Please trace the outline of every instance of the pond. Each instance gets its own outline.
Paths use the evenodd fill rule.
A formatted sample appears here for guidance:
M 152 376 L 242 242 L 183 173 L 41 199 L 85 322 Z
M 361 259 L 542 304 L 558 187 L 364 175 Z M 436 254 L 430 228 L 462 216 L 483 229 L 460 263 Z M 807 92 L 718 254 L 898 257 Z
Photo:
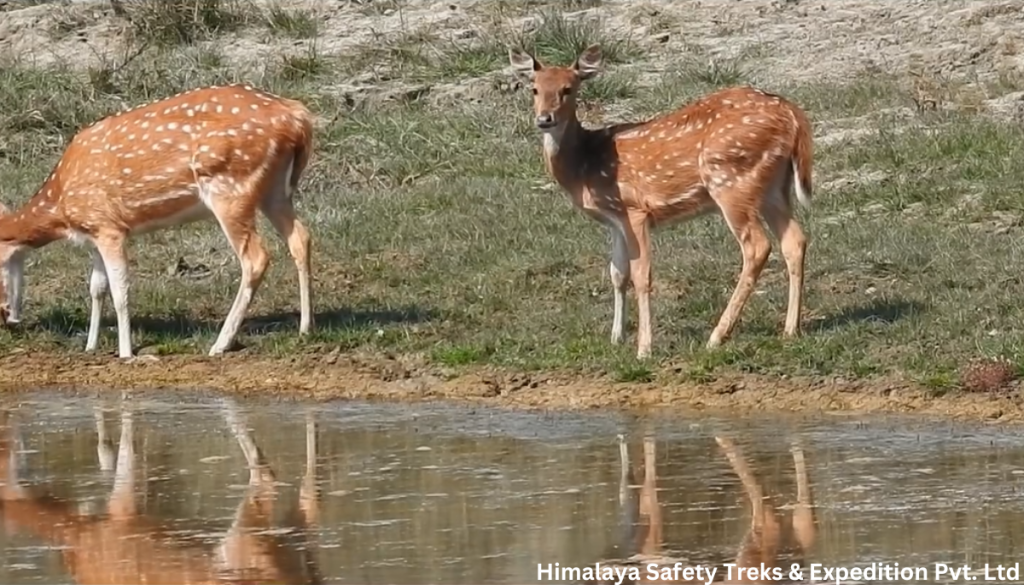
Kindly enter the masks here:
M 930 581 L 960 582 L 963 576 L 935 575 L 936 563 L 968 567 L 977 580 L 1015 563 L 1015 544 L 1024 540 L 1024 439 L 1009 427 L 963 425 L 899 418 L 679 415 L 671 417 L 620 413 L 528 413 L 467 408 L 440 404 L 390 405 L 348 402 L 317 404 L 239 400 L 204 394 L 172 393 L 95 398 L 48 392 L 8 397 L 0 417 L 1 583 L 486 583 L 581 582 L 586 567 L 644 579 L 654 570 L 676 569 L 677 583 L 686 581 L 682 568 L 701 569 L 691 582 L 729 582 L 760 582 L 735 573 L 739 567 L 780 568 L 766 582 L 788 579 L 792 565 L 804 568 L 800 581 L 808 583 L 811 562 L 827 567 L 927 568 Z M 851 575 L 844 583 L 896 582 L 879 576 Z

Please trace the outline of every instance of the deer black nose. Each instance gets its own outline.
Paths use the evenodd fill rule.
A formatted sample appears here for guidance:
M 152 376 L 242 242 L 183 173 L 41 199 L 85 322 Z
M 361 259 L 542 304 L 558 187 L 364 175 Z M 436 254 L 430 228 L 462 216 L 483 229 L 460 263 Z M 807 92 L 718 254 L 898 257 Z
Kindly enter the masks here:
M 536 116 L 535 122 L 538 128 L 545 129 L 555 126 L 555 121 L 554 116 L 550 113 L 545 113 Z

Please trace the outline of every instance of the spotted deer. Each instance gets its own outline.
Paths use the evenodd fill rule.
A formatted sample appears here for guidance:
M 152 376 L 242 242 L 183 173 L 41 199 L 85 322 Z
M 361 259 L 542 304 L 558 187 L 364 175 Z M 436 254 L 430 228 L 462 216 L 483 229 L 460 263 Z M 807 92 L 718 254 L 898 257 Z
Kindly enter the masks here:
M 0 516 L 6 531 L 23 531 L 60 550 L 67 571 L 76 584 L 133 583 L 176 583 L 186 585 L 248 585 L 256 583 L 300 583 L 313 585 L 323 582 L 310 533 L 315 531 L 320 507 L 316 465 L 316 423 L 310 412 L 306 419 L 306 467 L 299 491 L 299 502 L 285 510 L 285 526 L 274 526 L 272 521 L 280 506 L 276 475 L 255 441 L 244 416 L 229 400 L 223 412 L 249 467 L 249 480 L 227 531 L 213 547 L 168 530 L 167 522 L 140 509 L 137 493 L 138 466 L 135 448 L 137 420 L 130 405 L 122 402 L 120 439 L 116 449 L 106 435 L 104 413 L 96 412 L 100 468 L 113 474 L 113 485 L 104 509 L 89 512 L 79 503 L 50 495 L 43 486 L 25 484 L 18 446 L 22 435 L 15 414 L 0 410 Z
M 744 264 L 737 285 L 706 346 L 716 347 L 729 337 L 770 255 L 771 245 L 761 224 L 763 218 L 779 239 L 789 274 L 789 296 L 784 335 L 798 335 L 807 239 L 794 217 L 791 193 L 795 185 L 796 200 L 809 206 L 812 192 L 812 140 L 810 123 L 801 108 L 781 97 L 747 87 L 727 88 L 707 95 L 675 111 L 648 120 L 593 129 L 584 128 L 577 118 L 577 96 L 582 82 L 597 76 L 602 64 L 602 52 L 596 44 L 585 49 L 570 67 L 545 65 L 523 50 L 508 50 L 513 70 L 531 80 L 536 126 L 543 134 L 543 152 L 548 172 L 569 195 L 577 208 L 610 228 L 613 243 L 609 270 L 614 290 L 614 310 L 611 343 L 621 344 L 625 317 L 625 293 L 630 281 L 635 289 L 638 311 L 637 356 L 643 358 L 650 355 L 652 341 L 650 301 L 651 281 L 651 229 L 711 212 L 721 213 L 740 245 Z
M 310 235 L 296 215 L 291 200 L 312 152 L 313 116 L 303 104 L 241 84 L 198 88 L 106 117 L 76 133 L 46 181 L 28 202 L 15 212 L 0 206 L 0 262 L 3 268 L 8 323 L 21 320 L 25 254 L 62 238 L 93 247 L 90 283 L 91 314 L 85 350 L 94 351 L 98 345 L 104 296 L 109 288 L 116 314 L 119 357 L 133 357 L 128 302 L 128 261 L 125 248 L 129 237 L 211 218 L 218 222 L 240 261 L 242 275 L 238 292 L 209 355 L 219 355 L 230 348 L 270 260 L 256 228 L 256 211 L 261 211 L 286 242 L 298 270 L 300 301 L 300 334 L 308 333 L 313 326 L 310 284 Z

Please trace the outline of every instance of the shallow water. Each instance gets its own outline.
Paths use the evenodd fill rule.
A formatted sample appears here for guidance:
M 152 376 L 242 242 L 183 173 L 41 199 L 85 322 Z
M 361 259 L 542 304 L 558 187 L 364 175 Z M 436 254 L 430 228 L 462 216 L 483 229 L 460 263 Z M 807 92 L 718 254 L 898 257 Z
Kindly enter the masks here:
M 0 438 L 0 477 L 16 476 L 22 486 L 3 489 L 0 583 L 139 582 L 144 575 L 161 574 L 171 582 L 313 582 L 318 574 L 325 583 L 537 583 L 539 566 L 584 567 L 621 560 L 638 552 L 686 565 L 717 567 L 720 581 L 727 563 L 769 561 L 788 571 L 794 561 L 850 568 L 880 563 L 927 567 L 933 583 L 935 561 L 972 567 L 1015 563 L 1015 545 L 1024 539 L 1024 441 L 1013 429 L 929 423 L 898 418 L 717 418 L 704 415 L 663 419 L 614 414 L 532 414 L 434 405 L 390 406 L 353 403 L 318 405 L 225 401 L 218 398 L 145 395 L 124 403 L 131 417 L 123 417 L 121 400 L 74 398 L 53 393 L 19 396 Z M 619 433 L 625 436 L 631 473 L 623 500 Z M 98 449 L 97 413 L 102 409 L 110 450 Z M 118 452 L 123 420 L 130 431 L 134 453 Z M 799 495 L 797 451 L 802 454 L 806 485 Z M 766 505 L 755 516 L 749 494 L 760 493 Z M 752 515 L 763 520 L 752 533 Z M 249 474 L 246 452 L 257 472 Z

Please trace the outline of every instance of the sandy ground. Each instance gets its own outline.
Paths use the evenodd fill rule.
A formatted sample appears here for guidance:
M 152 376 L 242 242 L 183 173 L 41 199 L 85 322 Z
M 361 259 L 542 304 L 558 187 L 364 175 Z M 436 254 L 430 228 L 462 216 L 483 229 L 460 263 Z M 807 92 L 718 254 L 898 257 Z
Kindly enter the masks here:
M 1000 396 L 957 393 L 938 396 L 904 382 L 743 378 L 719 380 L 708 384 L 683 383 L 625 384 L 553 374 L 516 374 L 487 370 L 454 375 L 399 360 L 328 354 L 279 359 L 238 354 L 219 360 L 186 356 L 122 363 L 107 355 L 50 355 L 26 352 L 0 357 L 0 384 L 8 389 L 49 387 L 96 389 L 192 387 L 315 399 L 362 398 L 405 401 L 447 399 L 521 408 L 586 408 L 615 407 L 808 411 L 915 412 L 945 417 L 1006 422 L 1024 420 L 1024 409 L 1015 393 Z M 803 81 L 840 80 L 871 69 L 904 75 L 913 90 L 927 94 L 930 80 L 956 81 L 977 86 L 1024 73 L 1024 1 L 855 0 L 781 1 L 666 1 L 628 2 L 606 0 L 601 7 L 578 12 L 579 17 L 597 16 L 649 49 L 651 59 L 640 65 L 649 84 L 681 54 L 726 59 L 756 52 L 763 67 L 759 75 Z M 494 26 L 529 27 L 530 15 L 496 17 L 490 1 L 440 2 L 405 0 L 403 10 L 373 9 L 376 2 L 289 0 L 284 3 L 317 11 L 322 21 L 319 51 L 340 54 L 376 42 L 380 35 L 403 34 L 426 29 L 458 39 L 471 39 Z M 117 54 L 122 31 L 107 2 L 81 2 L 13 9 L 0 1 L 0 53 L 40 63 L 64 62 L 80 67 Z M 304 40 L 278 39 L 256 32 L 242 32 L 217 41 L 228 57 L 244 61 L 273 53 L 303 51 Z M 339 92 L 382 90 L 370 80 L 357 77 L 338 81 Z M 55 22 L 71 22 L 73 32 L 59 38 L 50 33 Z
M 995 1 L 933 0 L 829 0 L 643 1 L 604 0 L 601 6 L 571 13 L 573 18 L 599 18 L 607 28 L 648 48 L 650 57 L 642 66 L 656 83 L 657 73 L 682 55 L 722 59 L 757 53 L 766 78 L 780 77 L 795 81 L 839 80 L 869 69 L 907 75 L 910 82 L 917 78 L 976 81 L 1020 72 L 1024 66 L 1024 0 Z M 318 50 L 325 54 L 343 54 L 378 42 L 384 36 L 429 31 L 437 36 L 470 42 L 486 31 L 527 29 L 536 16 L 494 9 L 495 0 L 473 0 L 455 3 L 410 0 L 394 3 L 369 0 L 358 1 L 276 0 L 277 4 L 315 11 L 321 22 Z M 116 55 L 122 48 L 118 41 L 123 29 L 106 1 L 88 0 L 65 5 L 59 2 L 0 12 L 0 54 L 14 55 L 40 63 L 64 62 L 80 66 Z M 302 51 L 310 41 L 271 37 L 257 28 L 217 39 L 228 58 L 262 60 L 266 55 Z M 51 33 L 54 21 L 73 32 L 62 37 Z M 366 85 L 366 79 L 339 80 L 339 87 Z M 401 11 L 383 7 L 401 3 Z
M 112 355 L 46 355 L 25 353 L 0 357 L 0 390 L 16 392 L 28 389 L 56 389 L 87 392 L 119 392 L 123 390 L 171 390 L 179 388 L 221 391 L 240 395 L 311 400 L 358 399 L 409 402 L 437 400 L 530 410 L 581 410 L 601 408 L 621 408 L 664 413 L 708 410 L 752 413 L 760 412 L 911 413 L 957 420 L 1008 423 L 1024 423 L 1024 402 L 1015 390 L 1002 395 L 958 393 L 936 396 L 927 390 L 903 382 L 764 378 L 760 377 L 724 378 L 708 383 L 669 381 L 645 384 L 612 382 L 606 379 L 545 373 L 510 373 L 487 368 L 455 374 L 409 360 L 333 353 L 273 359 L 237 354 L 218 359 L 195 356 L 140 358 L 128 363 L 114 359 Z

